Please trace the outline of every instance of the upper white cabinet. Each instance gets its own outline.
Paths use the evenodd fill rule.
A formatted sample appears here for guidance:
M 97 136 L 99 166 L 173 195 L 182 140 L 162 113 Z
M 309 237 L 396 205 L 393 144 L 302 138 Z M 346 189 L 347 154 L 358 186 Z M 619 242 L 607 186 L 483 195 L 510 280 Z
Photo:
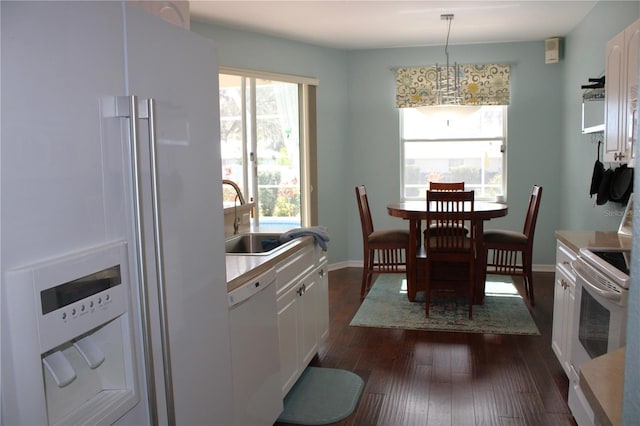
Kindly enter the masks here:
M 608 42 L 606 48 L 606 59 L 605 63 L 606 71 L 605 131 L 604 162 L 611 162 L 628 163 L 632 167 L 635 162 L 635 131 L 637 123 L 638 64 L 638 50 L 640 46 L 640 20 L 638 20 Z

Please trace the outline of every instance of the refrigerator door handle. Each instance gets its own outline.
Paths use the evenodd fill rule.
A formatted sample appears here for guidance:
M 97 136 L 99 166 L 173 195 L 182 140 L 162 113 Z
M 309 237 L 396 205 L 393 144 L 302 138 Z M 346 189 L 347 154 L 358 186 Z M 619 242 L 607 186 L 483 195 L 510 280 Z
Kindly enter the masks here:
M 154 231 L 154 244 L 156 263 L 157 288 L 160 307 L 161 344 L 162 350 L 168 423 L 175 426 L 175 406 L 174 402 L 169 331 L 169 325 L 167 315 L 166 284 L 165 277 L 162 232 L 162 226 L 160 204 L 160 196 L 158 180 L 156 112 L 155 99 L 151 98 L 146 100 L 148 119 L 149 149 L 151 181 L 152 189 L 151 193 Z
M 158 424 L 157 403 L 151 332 L 151 321 L 149 309 L 148 282 L 145 260 L 146 254 L 142 224 L 142 196 L 140 188 L 142 179 L 139 167 L 139 133 L 138 122 L 140 115 L 137 95 L 118 97 L 115 104 L 117 110 L 128 101 L 126 106 L 128 110 L 121 113 L 116 111 L 117 116 L 129 118 L 130 157 L 132 177 L 135 248 L 139 277 L 139 293 L 142 322 L 142 329 L 143 349 L 145 364 L 145 372 L 150 421 L 151 424 Z
M 138 97 L 134 95 L 118 97 L 115 102 L 117 116 L 129 118 L 129 139 L 131 150 L 131 178 L 133 193 L 133 210 L 136 254 L 139 287 L 138 287 L 142 320 L 142 333 L 145 375 L 147 386 L 147 401 L 149 405 L 149 415 L 151 424 L 158 424 L 158 418 L 156 396 L 155 375 L 153 365 L 153 354 L 151 336 L 151 315 L 149 311 L 149 296 L 147 281 L 147 269 L 145 261 L 146 256 L 144 244 L 144 232 L 142 228 L 142 195 L 140 190 L 141 178 L 139 169 L 138 148 L 140 137 L 140 132 L 138 128 L 138 121 L 140 117 L 140 112 L 138 108 Z M 118 109 L 125 104 L 124 100 L 128 101 L 127 110 L 119 114 Z
M 166 313 L 167 309 L 164 274 L 163 250 L 162 243 L 157 171 L 156 128 L 155 99 L 139 101 L 137 96 L 133 95 L 105 99 L 113 116 L 129 119 L 130 156 L 132 179 L 135 247 L 140 283 L 138 288 L 141 308 L 143 349 L 145 365 L 147 396 L 151 424 L 159 424 L 152 340 L 152 327 L 148 281 L 146 265 L 146 249 L 144 237 L 142 210 L 143 199 L 141 190 L 143 179 L 140 164 L 140 135 L 138 121 L 147 118 L 149 137 L 150 175 L 151 173 L 154 251 L 156 259 L 157 289 L 160 308 L 160 328 L 163 363 L 165 398 L 168 425 L 175 425 L 175 408 L 173 391 L 168 322 Z

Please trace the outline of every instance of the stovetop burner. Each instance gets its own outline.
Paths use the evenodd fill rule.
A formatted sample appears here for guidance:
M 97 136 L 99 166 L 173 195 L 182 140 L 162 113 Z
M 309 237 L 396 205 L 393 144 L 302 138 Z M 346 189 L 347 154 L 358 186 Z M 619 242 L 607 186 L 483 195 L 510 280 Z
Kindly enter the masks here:
M 613 251 L 604 251 L 592 250 L 593 253 L 628 276 L 630 272 L 629 268 L 628 259 L 624 256 L 629 252 Z

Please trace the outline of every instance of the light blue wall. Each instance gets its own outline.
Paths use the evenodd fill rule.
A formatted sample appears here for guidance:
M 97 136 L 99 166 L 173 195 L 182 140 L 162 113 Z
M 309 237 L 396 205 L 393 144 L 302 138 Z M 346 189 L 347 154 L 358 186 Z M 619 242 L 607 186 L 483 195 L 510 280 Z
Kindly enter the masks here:
M 487 223 L 486 227 L 502 227 L 521 231 L 532 184 L 543 186 L 543 196 L 536 237 L 536 250 L 534 262 L 552 264 L 555 254 L 554 230 L 558 227 L 560 217 L 555 210 L 561 195 L 559 186 L 561 162 L 559 152 L 562 142 L 562 81 L 563 63 L 548 65 L 544 64 L 544 42 L 449 46 L 451 59 L 463 63 L 506 63 L 511 65 L 511 103 L 508 114 L 508 193 L 509 213 L 507 217 Z M 382 228 L 407 226 L 403 222 L 386 214 L 386 204 L 399 198 L 400 186 L 399 110 L 394 107 L 394 91 L 395 77 L 391 69 L 398 66 L 431 65 L 444 60 L 443 47 L 424 47 L 422 48 L 387 49 L 352 52 L 349 57 L 349 139 L 348 154 L 351 166 L 349 174 L 351 184 L 366 184 L 371 197 L 370 201 L 376 227 Z M 357 209 L 355 205 L 350 205 L 349 217 L 349 259 L 361 258 L 360 250 Z
M 328 227 L 331 238 L 329 254 L 331 263 L 339 262 L 347 259 L 346 228 L 343 189 L 347 180 L 349 166 L 346 160 L 345 149 L 348 125 L 347 106 L 347 53 L 341 50 L 319 47 L 277 38 L 193 21 L 190 30 L 216 41 L 218 61 L 221 66 L 235 67 L 318 78 L 320 82 L 317 92 L 318 140 L 318 187 L 319 219 L 320 224 Z
M 192 30 L 216 41 L 220 65 L 308 76 L 319 78 L 318 107 L 319 221 L 329 227 L 331 238 L 330 263 L 362 260 L 360 228 L 353 188 L 357 184 L 366 184 L 370 194 L 376 228 L 402 227 L 407 224 L 387 215 L 385 204 L 400 198 L 400 180 L 399 113 L 394 107 L 394 75 L 390 68 L 406 65 L 429 65 L 444 61 L 443 47 L 404 48 L 348 51 L 320 47 L 264 35 L 196 22 L 192 22 Z M 531 185 L 540 184 L 544 190 L 535 241 L 534 264 L 554 264 L 556 229 L 617 229 L 622 208 L 615 203 L 594 207 L 588 193 L 595 152 L 590 137 L 579 134 L 581 85 L 604 71 L 604 47 L 607 40 L 620 31 L 639 16 L 638 2 L 603 1 L 565 38 L 563 59 L 557 64 L 544 64 L 544 41 L 533 42 L 450 46 L 451 59 L 463 63 L 510 63 L 512 92 L 508 121 L 508 217 L 490 221 L 486 226 L 521 230 Z
M 566 70 L 563 79 L 563 99 L 565 115 L 563 129 L 563 141 L 561 153 L 564 160 L 561 171 L 562 193 L 559 204 L 562 217 L 560 224 L 561 229 L 590 230 L 617 230 L 624 210 L 620 204 L 611 202 L 601 206 L 595 206 L 595 199 L 588 196 L 597 144 L 592 136 L 580 134 L 581 118 L 581 99 L 583 91 L 580 86 L 587 83 L 589 77 L 597 77 L 604 73 L 605 64 L 604 51 L 606 42 L 638 18 L 640 2 L 613 2 L 605 1 L 597 4 L 592 11 L 565 39 L 564 60 Z

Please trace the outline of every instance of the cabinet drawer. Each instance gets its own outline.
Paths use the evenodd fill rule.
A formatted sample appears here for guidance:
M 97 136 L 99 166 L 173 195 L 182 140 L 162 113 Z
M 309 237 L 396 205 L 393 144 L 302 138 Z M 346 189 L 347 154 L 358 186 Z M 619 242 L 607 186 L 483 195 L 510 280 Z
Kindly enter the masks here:
M 575 276 L 571 267 L 569 263 L 577 258 L 577 254 L 559 241 L 557 244 L 556 265 L 568 274 L 575 280 Z
M 314 248 L 315 253 L 315 257 L 316 265 L 320 265 L 328 262 L 328 252 L 321 249 L 318 245 L 314 245 L 315 249 Z
M 282 292 L 289 283 L 293 281 L 297 281 L 314 268 L 314 245 L 309 245 L 295 253 L 280 263 L 276 267 L 276 288 L 278 295 Z

